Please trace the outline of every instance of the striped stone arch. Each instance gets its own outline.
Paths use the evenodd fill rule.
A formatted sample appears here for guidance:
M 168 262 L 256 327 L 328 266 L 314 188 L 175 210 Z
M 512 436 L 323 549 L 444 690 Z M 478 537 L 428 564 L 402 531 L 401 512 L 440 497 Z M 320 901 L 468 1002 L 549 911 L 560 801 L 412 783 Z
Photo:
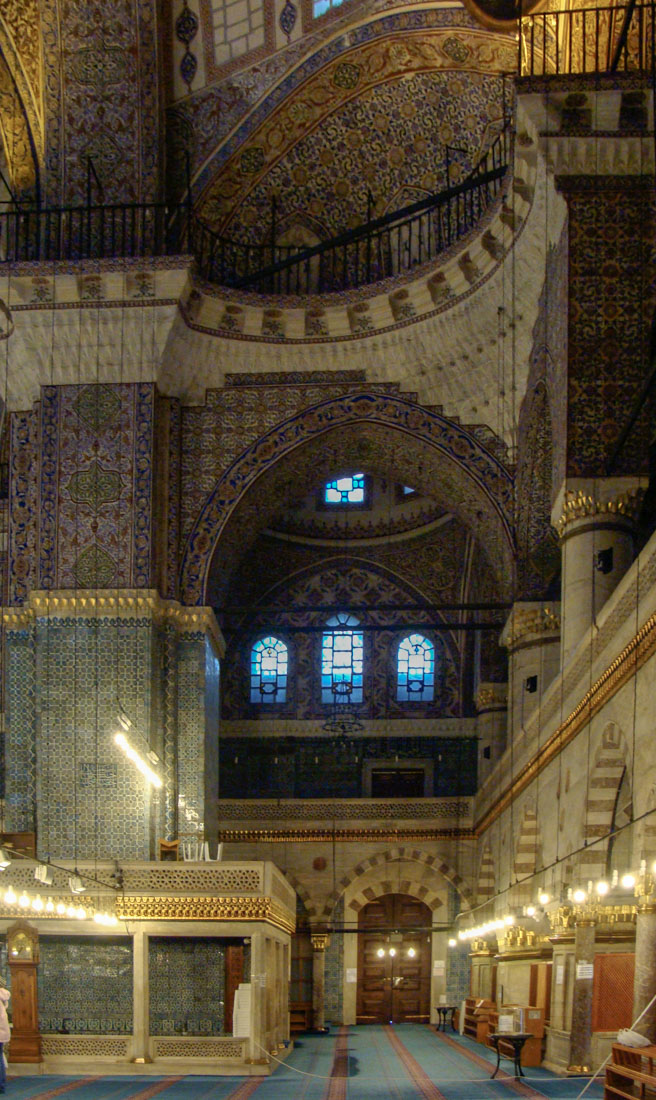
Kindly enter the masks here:
M 486 847 L 483 852 L 479 872 L 477 886 L 477 900 L 479 904 L 493 897 L 496 891 L 496 879 L 494 862 L 490 848 Z
M 625 768 L 629 762 L 630 755 L 624 734 L 619 726 L 612 722 L 605 727 L 588 781 L 588 791 L 584 837 L 587 848 L 581 855 L 578 862 L 583 880 L 600 878 L 606 870 L 607 842 L 595 843 L 608 834 L 613 824 L 613 817 L 619 788 Z
M 389 894 L 400 894 L 409 895 L 422 901 L 434 912 L 445 905 L 438 893 L 432 890 L 418 879 L 410 878 L 404 878 L 379 882 L 364 889 L 350 902 L 349 908 L 357 913 L 366 905 L 380 897 Z
M 535 810 L 532 806 L 526 806 L 524 812 L 516 847 L 514 862 L 514 872 L 517 881 L 522 880 L 534 874 L 536 870 L 539 841 L 539 832 L 537 816 Z
M 341 879 L 327 901 L 320 919 L 329 920 L 338 901 L 348 887 L 372 868 L 381 867 L 388 863 L 403 861 L 420 863 L 448 880 L 457 891 L 467 907 L 471 907 L 474 899 L 471 888 L 456 871 L 439 857 L 419 850 L 407 847 L 396 847 L 373 855 L 357 864 L 352 871 Z M 399 881 L 395 880 L 391 892 L 400 892 Z M 362 891 L 363 905 L 370 899 Z M 422 896 L 427 905 L 431 903 Z
M 286 872 L 285 877 L 303 903 L 307 914 L 310 920 L 316 919 L 317 915 L 317 909 L 316 905 L 303 885 L 290 872 Z

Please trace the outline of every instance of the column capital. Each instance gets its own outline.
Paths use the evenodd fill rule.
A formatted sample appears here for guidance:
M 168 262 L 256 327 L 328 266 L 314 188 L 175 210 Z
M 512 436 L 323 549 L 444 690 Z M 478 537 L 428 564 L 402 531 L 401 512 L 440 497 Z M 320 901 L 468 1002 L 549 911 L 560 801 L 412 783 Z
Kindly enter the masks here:
M 329 941 L 329 934 L 311 934 L 311 940 L 313 951 L 321 952 L 325 951 Z
M 508 700 L 508 683 L 484 682 L 479 684 L 475 694 L 474 702 L 476 710 L 478 714 L 488 711 L 497 711 L 506 709 Z

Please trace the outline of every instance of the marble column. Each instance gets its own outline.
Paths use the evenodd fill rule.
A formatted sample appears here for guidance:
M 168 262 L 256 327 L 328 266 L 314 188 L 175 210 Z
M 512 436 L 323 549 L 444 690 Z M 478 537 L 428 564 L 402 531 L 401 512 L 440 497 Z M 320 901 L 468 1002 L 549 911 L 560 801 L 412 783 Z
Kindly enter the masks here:
M 571 1028 L 569 1074 L 591 1073 L 592 1003 L 594 958 L 595 952 L 595 920 L 578 917 L 575 923 L 574 978 Z
M 311 936 L 313 951 L 313 967 L 312 971 L 313 981 L 312 989 L 313 1011 L 313 1029 L 321 1029 L 325 1027 L 325 951 L 329 937 L 325 934 L 316 934 Z
M 152 1062 L 149 1051 L 149 935 L 141 929 L 137 929 L 133 936 L 133 1053 L 132 1062 L 139 1064 L 146 1064 Z
M 634 553 L 635 524 L 642 499 L 642 482 L 637 478 L 569 479 L 563 483 L 552 513 L 552 522 L 560 536 L 562 561 L 561 604 L 562 621 L 561 668 L 565 665 L 574 650 L 633 561 Z
M 477 714 L 477 731 L 479 743 L 478 764 L 479 785 L 483 783 L 504 751 L 506 743 L 508 684 L 504 683 L 485 682 L 480 683 L 476 692 L 475 703 Z
M 251 992 L 249 1054 L 247 1061 L 253 1064 L 268 1064 L 266 1041 L 266 1002 L 265 998 L 266 988 L 266 947 L 264 934 L 260 931 L 251 933 Z
M 656 993 L 656 898 L 649 898 L 648 902 L 640 904 L 637 909 L 636 928 L 634 986 L 633 1017 L 634 1022 L 641 1015 Z M 636 1030 L 650 1040 L 651 1044 L 656 1043 L 656 1004 L 652 1004 L 640 1021 L 636 1025 Z

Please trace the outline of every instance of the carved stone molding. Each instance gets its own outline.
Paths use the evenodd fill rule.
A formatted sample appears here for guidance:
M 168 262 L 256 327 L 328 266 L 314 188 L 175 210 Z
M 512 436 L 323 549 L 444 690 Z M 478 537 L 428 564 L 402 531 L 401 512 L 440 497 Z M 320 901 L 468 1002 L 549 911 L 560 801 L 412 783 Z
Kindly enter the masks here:
M 490 682 L 480 684 L 476 692 L 474 701 L 476 709 L 478 713 L 491 710 L 501 710 L 506 709 L 508 697 L 508 687 L 507 683 L 494 683 Z
M 637 487 L 614 494 L 608 498 L 582 489 L 566 490 L 561 514 L 556 524 L 558 535 L 562 538 L 568 526 L 574 521 L 584 519 L 599 519 L 604 517 L 617 519 L 623 517 L 630 522 L 636 522 L 644 495 L 644 489 Z
M 530 637 L 543 636 L 549 634 L 558 635 L 561 627 L 560 608 L 559 603 L 541 603 L 537 604 L 516 604 L 510 614 L 500 638 L 501 644 L 509 648 L 513 647 L 519 643 L 525 641 Z
M 259 921 L 266 922 L 291 933 L 295 930 L 295 921 L 291 913 L 272 898 L 268 897 L 165 897 L 123 896 L 117 899 L 116 911 L 120 920 L 127 920 L 240 921 Z

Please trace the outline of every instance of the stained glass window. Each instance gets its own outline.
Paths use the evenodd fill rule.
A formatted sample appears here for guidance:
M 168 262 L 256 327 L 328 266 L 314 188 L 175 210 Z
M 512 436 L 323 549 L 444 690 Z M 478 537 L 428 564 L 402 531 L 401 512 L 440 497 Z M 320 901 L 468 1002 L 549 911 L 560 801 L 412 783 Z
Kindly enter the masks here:
M 322 637 L 321 672 L 322 704 L 343 703 L 361 703 L 363 698 L 363 632 L 355 628 L 359 625 L 358 619 L 347 613 L 340 613 L 328 620 Z
M 286 702 L 286 695 L 288 660 L 287 646 L 279 639 L 273 636 L 268 636 L 259 640 L 253 645 L 251 653 L 251 703 L 263 704 L 282 703 Z
M 341 6 L 343 0 L 313 0 L 313 16 L 316 18 L 324 14 L 330 10 Z
M 398 648 L 397 671 L 397 700 L 405 702 L 412 701 L 432 701 L 434 696 L 435 668 L 435 649 L 433 643 L 419 633 L 413 633 L 402 640 Z
M 324 503 L 329 504 L 354 504 L 363 503 L 365 499 L 365 478 L 363 473 L 348 475 L 326 483 L 324 493 Z

